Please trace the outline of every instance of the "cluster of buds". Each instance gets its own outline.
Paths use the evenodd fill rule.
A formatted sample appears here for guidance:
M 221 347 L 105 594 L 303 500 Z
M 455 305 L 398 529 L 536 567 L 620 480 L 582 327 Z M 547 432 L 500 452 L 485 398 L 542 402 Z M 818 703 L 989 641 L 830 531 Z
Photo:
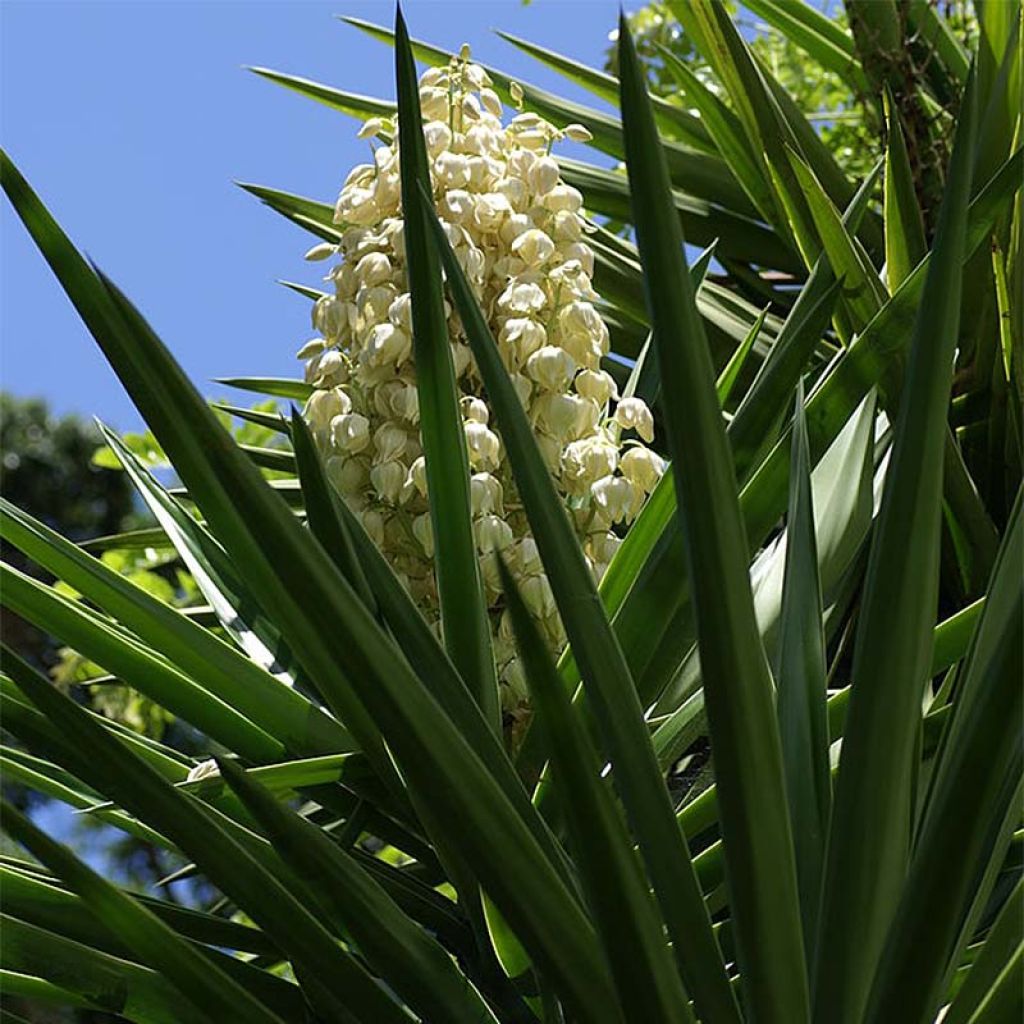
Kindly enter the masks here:
M 472 63 L 466 48 L 446 67 L 429 69 L 421 78 L 419 91 L 435 204 L 447 235 L 487 317 L 504 362 L 535 431 L 537 442 L 572 518 L 595 576 L 601 577 L 620 542 L 615 530 L 632 521 L 664 470 L 663 460 L 641 442 L 653 440 L 652 414 L 640 399 L 619 397 L 614 379 L 600 366 L 609 349 L 609 332 L 593 303 L 593 250 L 586 244 L 580 192 L 562 181 L 550 148 L 561 139 L 585 141 L 590 134 L 579 124 L 559 129 L 532 113 L 519 113 L 503 126 L 501 102 L 483 68 Z M 401 207 L 396 120 L 374 117 L 358 133 L 371 142 L 372 162 L 355 167 L 346 180 L 334 211 L 341 241 L 315 247 L 308 259 L 341 258 L 325 278 L 333 287 L 313 307 L 313 324 L 319 335 L 299 350 L 314 390 L 304 413 L 324 454 L 332 481 L 399 574 L 430 622 L 439 618 L 425 467 L 420 438 Z M 472 517 L 507 708 L 514 709 L 525 693 L 502 603 L 493 550 L 500 550 L 555 652 L 565 644 L 563 629 L 458 316 L 448 307 L 449 340 L 459 389 L 471 478 Z

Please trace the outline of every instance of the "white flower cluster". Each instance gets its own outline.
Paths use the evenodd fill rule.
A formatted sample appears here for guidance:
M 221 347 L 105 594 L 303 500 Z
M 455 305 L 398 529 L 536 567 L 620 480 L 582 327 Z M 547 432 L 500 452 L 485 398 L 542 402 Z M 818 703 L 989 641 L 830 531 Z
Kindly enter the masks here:
M 650 442 L 654 426 L 649 408 L 638 398 L 619 398 L 614 380 L 599 364 L 609 348 L 609 332 L 593 304 L 593 251 L 585 244 L 580 192 L 563 182 L 550 148 L 559 139 L 585 140 L 590 135 L 578 124 L 559 130 L 533 113 L 521 113 L 502 125 L 502 105 L 483 68 L 470 62 L 465 47 L 460 58 L 423 74 L 419 90 L 436 207 L 460 263 L 472 283 L 547 462 L 574 521 L 595 576 L 601 577 L 619 543 L 613 527 L 630 522 L 664 471 L 663 460 L 638 440 L 620 441 L 624 428 Z M 315 387 L 305 414 L 326 457 L 330 476 L 432 623 L 438 619 L 425 465 L 421 447 L 403 240 L 396 121 L 376 118 L 364 124 L 359 136 L 376 141 L 372 162 L 357 166 L 347 177 L 335 207 L 341 243 L 320 245 L 306 254 L 312 259 L 341 258 L 327 276 L 332 291 L 315 303 L 312 322 L 320 335 L 301 348 L 308 382 Z M 494 627 L 495 647 L 509 708 L 524 694 L 491 550 L 498 548 L 516 575 L 524 597 L 556 652 L 564 643 L 564 633 L 478 375 L 457 315 L 449 308 L 449 329 L 470 465 L 474 528 Z

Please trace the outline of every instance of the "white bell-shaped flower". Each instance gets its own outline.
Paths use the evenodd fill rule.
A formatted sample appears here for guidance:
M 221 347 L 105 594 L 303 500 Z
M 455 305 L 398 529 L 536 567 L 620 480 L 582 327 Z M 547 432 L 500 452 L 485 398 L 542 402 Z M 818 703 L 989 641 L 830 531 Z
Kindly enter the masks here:
M 646 442 L 652 442 L 654 435 L 654 426 L 652 414 L 644 401 L 635 397 L 621 399 L 617 404 L 614 417 L 617 424 L 626 429 L 634 429 Z

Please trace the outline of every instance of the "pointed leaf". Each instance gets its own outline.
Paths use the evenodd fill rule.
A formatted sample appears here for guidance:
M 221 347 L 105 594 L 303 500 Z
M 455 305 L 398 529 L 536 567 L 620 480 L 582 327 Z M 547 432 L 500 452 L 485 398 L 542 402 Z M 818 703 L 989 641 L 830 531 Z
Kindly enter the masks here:
M 613 76 L 585 65 L 546 48 L 498 29 L 496 34 L 519 49 L 610 104 L 617 105 L 619 97 L 619 83 Z M 652 98 L 656 120 L 663 131 L 702 152 L 714 155 L 715 148 L 709 137 L 703 118 L 699 118 L 661 97 Z
M 917 198 L 899 114 L 886 93 L 889 140 L 886 152 L 884 200 L 885 239 L 886 243 L 886 280 L 889 292 L 893 294 L 925 254 L 926 246 L 923 223 Z
M 770 674 L 758 634 L 747 573 L 747 550 L 731 459 L 704 334 L 685 267 L 682 238 L 676 221 L 665 213 L 671 207 L 670 184 L 653 125 L 644 81 L 624 18 L 620 22 L 619 60 L 628 167 L 637 239 L 648 282 L 647 294 L 655 343 L 665 388 L 676 399 L 665 409 L 680 520 L 686 547 L 714 754 L 719 775 L 719 796 L 742 984 L 748 1003 L 759 1019 L 795 1022 L 808 1018 L 807 989 L 792 838 L 789 825 Z
M 931 655 L 931 634 L 937 600 L 944 430 L 960 312 L 961 262 L 964 255 L 975 119 L 970 90 L 957 133 L 951 170 L 913 337 L 884 494 L 872 545 L 854 655 L 853 686 L 833 809 L 819 939 L 815 994 L 817 1016 L 841 1024 L 860 1020 L 905 875 L 910 846 L 912 757 L 920 722 L 921 695 Z
M 907 1021 L 925 1020 L 936 1012 L 942 993 L 942 983 L 977 885 L 992 854 L 998 830 L 1007 814 L 1016 812 L 1010 803 L 1021 772 L 1020 723 L 1024 707 L 1020 682 L 1024 668 L 1024 589 L 1020 569 L 1024 561 L 1024 499 L 1018 495 L 954 704 L 951 722 L 940 750 L 931 796 L 876 980 L 867 1019 L 873 1022 L 887 1021 L 896 1005 Z
M 218 761 L 223 776 L 259 822 L 283 860 L 291 865 L 298 876 L 316 880 L 317 897 L 346 929 L 367 961 L 426 1019 L 466 1024 L 481 1024 L 494 1019 L 484 1003 L 442 947 L 406 917 L 378 883 L 351 856 L 326 837 L 323 831 L 278 803 L 259 783 L 229 760 L 221 757 Z
M 418 184 L 430 188 L 431 181 L 423 133 L 415 65 L 404 20 L 399 9 L 396 18 L 395 62 L 399 113 L 399 153 L 404 225 L 403 234 L 412 304 L 413 341 L 421 432 L 424 450 L 432 530 L 436 554 L 434 560 L 445 645 L 454 664 L 493 727 L 500 732 L 500 710 L 488 618 L 471 517 L 468 457 L 443 297 L 440 262 L 418 202 Z
M 587 734 L 575 715 L 541 636 L 504 561 L 498 555 L 499 569 L 517 644 L 534 701 L 534 710 L 548 736 L 548 748 L 552 753 L 552 768 L 566 815 L 585 890 L 616 981 L 622 1006 L 648 1022 L 693 1021 L 645 880 L 621 815 L 601 780 L 598 756 Z
M 295 751 L 319 753 L 346 749 L 344 731 L 302 696 L 276 680 L 244 656 L 170 606 L 152 596 L 98 560 L 86 555 L 48 527 L 0 499 L 0 534 L 43 567 L 74 588 L 164 656 L 203 687 Z
M 200 1018 L 207 1021 L 222 1020 L 240 1013 L 261 1024 L 280 1024 L 280 1018 L 234 980 L 225 974 L 149 910 L 100 876 L 71 853 L 42 832 L 5 800 L 0 805 L 0 826 L 13 838 L 20 842 L 76 891 L 102 922 L 130 945 L 134 953 L 172 983 Z
M 855 94 L 867 94 L 870 90 L 869 84 L 858 62 L 852 38 L 826 14 L 816 9 L 803 0 L 750 0 L 748 7 L 757 16 L 762 18 L 790 40 L 799 46 L 820 65 L 843 78 Z
M 756 216 L 756 212 L 722 160 L 666 139 L 663 144 L 675 185 L 682 191 L 747 217 Z M 521 108 L 536 113 L 559 128 L 572 123 L 582 124 L 593 136 L 590 145 L 617 159 L 623 156 L 621 124 L 615 117 L 571 101 L 516 79 L 516 83 L 522 91 Z M 415 58 L 428 64 L 444 66 L 457 55 L 450 51 L 416 40 L 411 40 Z M 512 78 L 493 66 L 482 64 L 492 81 L 492 87 L 504 102 L 519 106 L 511 94 Z M 395 35 L 388 29 L 355 17 L 341 17 L 343 21 L 382 42 L 393 44 Z
M 999 979 L 1008 964 L 1022 946 L 1020 922 L 1024 916 L 1024 882 L 1019 881 L 1004 905 L 990 931 L 981 950 L 943 1019 L 943 1024 L 965 1024 L 976 1019 L 975 1014 Z
M 616 784 L 637 837 L 689 991 L 699 1005 L 720 1006 L 734 1019 L 735 1005 L 705 909 L 690 864 L 689 854 L 671 820 L 672 814 L 667 792 L 654 758 L 636 691 L 618 644 L 610 628 L 580 548 L 533 435 L 533 431 L 500 356 L 490 330 L 437 217 L 431 221 L 451 291 L 495 414 L 525 509 L 568 636 L 613 763 Z M 424 205 L 430 197 L 421 192 Z
M 104 618 L 4 563 L 0 568 L 4 605 L 43 629 L 52 633 L 136 689 L 146 694 L 208 735 L 258 761 L 278 760 L 283 752 L 282 744 L 270 734 L 257 726 L 221 698 L 203 689 L 156 651 L 140 642 L 121 626 Z
M 777 703 L 784 772 L 795 846 L 802 921 L 805 937 L 815 935 L 831 802 L 828 725 L 826 711 L 826 671 L 821 592 L 802 384 L 796 392 L 789 506 L 787 521 L 785 575 L 776 659 Z M 808 963 L 813 962 L 813 951 L 808 951 Z

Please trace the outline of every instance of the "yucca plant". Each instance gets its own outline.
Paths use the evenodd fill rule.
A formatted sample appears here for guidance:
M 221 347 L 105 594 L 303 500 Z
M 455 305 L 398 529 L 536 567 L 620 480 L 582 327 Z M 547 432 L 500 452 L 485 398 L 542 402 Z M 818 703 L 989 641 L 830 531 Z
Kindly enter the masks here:
M 203 609 L 173 609 L 6 501 L 0 510 L 2 536 L 82 598 L 4 566 L 2 602 L 209 737 L 216 764 L 204 764 L 86 710 L 7 649 L 2 681 L 6 776 L 168 850 L 221 894 L 213 905 L 189 909 L 115 887 L 5 804 L 2 826 L 33 858 L 2 857 L 4 999 L 94 1009 L 131 1021 L 655 1022 L 873 1024 L 1018 1020 L 1022 993 L 1021 770 L 1024 527 L 1021 510 L 1021 54 L 1019 5 L 986 3 L 980 10 L 981 47 L 971 56 L 928 3 L 849 2 L 857 40 L 803 4 L 758 0 L 756 7 L 813 57 L 886 103 L 888 130 L 881 209 L 874 202 L 879 173 L 850 182 L 716 2 L 687 0 L 672 7 L 714 73 L 715 88 L 679 67 L 686 103 L 652 102 L 626 26 L 619 31 L 619 81 L 527 44 L 521 46 L 621 108 L 621 121 L 487 71 L 492 91 L 624 162 L 626 175 L 564 160 L 559 171 L 591 213 L 627 226 L 588 237 L 610 348 L 600 365 L 656 410 L 655 447 L 671 461 L 596 585 L 578 534 L 473 279 L 438 214 L 413 65 L 465 60 L 369 24 L 360 27 L 395 44 L 403 240 L 419 415 L 438 590 L 436 629 L 336 482 L 313 416 L 250 414 L 290 437 L 291 453 L 246 452 L 234 442 L 136 309 L 71 243 L 6 155 L 1 176 L 9 199 L 170 459 L 183 487 L 168 491 L 110 431 L 106 437 L 159 524 L 142 537 L 105 538 L 90 550 L 144 543 L 173 551 L 209 602 Z M 478 559 L 454 342 L 466 345 L 569 646 L 554 653 L 505 544 Z M 950 152 L 934 234 L 927 233 L 899 118 L 909 109 L 933 112 L 932 130 Z M 503 728 L 485 574 L 491 573 L 529 691 L 526 731 Z M 344 242 L 329 205 L 253 186 L 266 202 L 335 247 Z M 361 118 L 393 118 L 394 105 L 263 70 L 260 74 Z M 926 77 L 899 81 L 882 59 L 910 31 L 931 57 Z M 311 383 L 245 378 L 236 385 L 304 402 Z M 718 258 L 688 269 L 683 234 Z M 890 46 L 862 66 L 866 25 Z

